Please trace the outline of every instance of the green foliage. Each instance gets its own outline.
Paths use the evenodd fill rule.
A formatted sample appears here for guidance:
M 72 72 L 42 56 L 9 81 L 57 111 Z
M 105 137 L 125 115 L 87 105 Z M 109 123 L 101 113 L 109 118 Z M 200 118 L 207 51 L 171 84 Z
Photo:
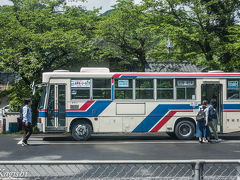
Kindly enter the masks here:
M 137 79 L 136 82 L 136 88 L 153 88 L 153 80 L 145 79 Z
M 13 86 L 9 88 L 10 93 L 9 94 L 8 96 L 11 97 L 10 106 L 11 104 L 11 111 L 16 112 L 18 112 L 20 107 L 23 105 L 24 100 L 26 97 L 30 97 L 31 98 L 32 96 L 30 87 L 26 85 L 26 83 L 22 80 L 20 81 Z
M 120 70 L 125 65 L 130 65 L 138 66 L 140 71 L 144 71 L 145 69 L 147 54 L 159 41 L 161 34 L 157 31 L 162 28 L 150 24 L 151 18 L 151 14 L 147 13 L 148 7 L 143 4 L 141 5 L 137 5 L 131 0 L 122 0 L 117 3 L 114 11 L 111 12 L 100 21 L 98 25 L 97 33 L 97 37 L 99 44 L 103 46 L 100 50 L 100 58 L 111 59 L 117 61 L 119 61 L 123 64 L 118 64 Z M 138 59 L 138 61 L 134 62 L 133 58 Z
M 158 80 L 157 84 L 157 88 L 173 88 L 173 83 L 172 79 L 168 80 L 164 80 L 160 79 L 161 80 Z
M 39 134 L 40 132 L 38 128 L 36 127 L 38 126 L 33 126 L 33 134 Z
M 231 42 L 227 43 L 224 47 L 225 47 L 225 51 L 229 52 L 234 55 L 233 56 L 231 60 L 229 61 L 228 65 L 230 69 L 234 69 L 236 71 L 240 71 L 240 39 L 240 26 L 238 25 L 237 25 L 229 27 L 230 36 L 229 34 L 228 37 L 229 38 Z
M 80 7 L 64 7 L 65 4 L 63 0 L 12 0 L 14 6 L 4 6 L 0 7 L 0 56 L 1 68 L 14 72 L 18 76 L 19 82 L 17 82 L 15 86 L 10 89 L 11 105 L 13 105 L 13 109 L 18 111 L 20 105 L 22 105 L 23 99 L 27 97 L 32 97 L 34 114 L 36 114 L 36 108 L 39 101 L 39 95 L 32 96 L 32 90 L 30 87 L 33 81 L 36 83 L 41 83 L 42 72 L 48 71 L 52 71 L 56 69 L 67 69 L 76 64 L 87 64 L 91 58 L 91 52 L 93 47 L 91 39 L 93 38 L 94 34 L 92 32 L 98 19 L 97 12 L 84 10 Z M 59 7 L 65 10 L 64 12 L 58 12 Z
M 177 0 L 155 1 L 147 0 L 145 1 L 153 6 L 152 13 L 160 17 L 162 14 L 164 8 L 168 10 L 167 16 L 170 18 L 166 22 L 169 33 L 168 33 L 174 43 L 174 49 L 171 54 L 171 59 L 186 60 L 209 68 L 210 69 L 221 69 L 227 71 L 232 71 L 235 69 L 231 66 L 232 60 L 236 58 L 236 54 L 230 52 L 228 47 L 236 41 L 230 38 L 232 33 L 229 31 L 229 27 L 236 25 L 237 27 L 237 20 L 239 19 L 240 1 L 236 0 Z M 162 55 L 160 53 L 154 52 L 153 53 L 155 57 Z M 160 22 L 156 21 L 156 25 Z
M 132 90 L 116 90 L 115 93 L 115 98 L 118 99 L 132 99 Z

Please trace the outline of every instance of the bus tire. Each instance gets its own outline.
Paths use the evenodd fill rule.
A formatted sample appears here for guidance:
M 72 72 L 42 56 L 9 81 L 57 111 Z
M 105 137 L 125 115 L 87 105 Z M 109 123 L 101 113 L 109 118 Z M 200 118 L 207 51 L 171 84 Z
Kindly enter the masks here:
M 82 121 L 78 121 L 80 122 L 75 122 L 72 127 L 72 136 L 75 140 L 80 141 L 85 141 L 89 139 L 91 135 L 92 131 L 92 128 L 90 124 L 86 122 Z
M 179 122 L 178 122 L 175 127 L 175 134 L 178 139 L 183 140 L 188 140 L 193 138 L 195 133 L 195 124 L 194 126 L 193 122 L 187 120 L 183 120 Z

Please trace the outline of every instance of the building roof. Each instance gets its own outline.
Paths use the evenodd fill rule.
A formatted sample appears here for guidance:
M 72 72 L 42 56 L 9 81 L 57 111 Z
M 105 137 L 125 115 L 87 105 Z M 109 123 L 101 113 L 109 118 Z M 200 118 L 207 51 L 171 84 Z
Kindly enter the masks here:
M 170 61 L 162 63 L 163 62 L 149 61 L 148 60 L 148 64 L 145 69 L 145 72 L 201 72 L 206 68 L 201 67 L 197 67 L 197 66 L 191 63 L 187 62 L 170 62 Z

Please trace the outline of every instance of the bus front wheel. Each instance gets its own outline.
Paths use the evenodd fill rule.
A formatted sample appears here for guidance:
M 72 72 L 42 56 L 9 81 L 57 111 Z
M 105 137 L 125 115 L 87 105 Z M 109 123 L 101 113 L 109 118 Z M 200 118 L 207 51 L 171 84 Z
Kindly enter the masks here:
M 75 122 L 72 127 L 72 136 L 75 140 L 80 141 L 85 141 L 89 139 L 91 135 L 92 131 L 92 128 L 90 124 L 86 122 L 82 121 L 84 122 Z
M 195 129 L 195 124 L 194 126 L 193 122 L 187 120 L 183 120 L 181 121 L 176 124 L 175 131 L 175 135 L 176 135 L 178 139 L 182 140 L 186 140 L 191 139 L 194 137 Z

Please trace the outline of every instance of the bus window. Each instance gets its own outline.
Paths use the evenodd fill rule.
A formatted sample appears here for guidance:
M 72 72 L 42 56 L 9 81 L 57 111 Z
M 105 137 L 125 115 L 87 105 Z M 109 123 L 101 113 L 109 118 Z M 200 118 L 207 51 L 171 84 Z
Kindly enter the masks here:
M 93 79 L 93 99 L 111 99 L 111 79 Z
M 195 92 L 195 80 L 193 79 L 177 79 L 176 82 L 176 87 L 177 99 L 196 99 Z
M 174 93 L 173 84 L 173 79 L 157 79 L 157 99 L 173 99 L 173 91 Z
M 88 79 L 83 79 L 79 80 L 71 80 L 71 98 L 74 99 L 90 99 L 90 93 L 91 81 Z
M 115 79 L 115 99 L 133 99 L 133 83 L 132 79 Z
M 152 99 L 154 98 L 153 94 L 154 92 L 153 83 L 153 79 L 136 79 L 136 99 Z
M 240 99 L 240 90 L 239 85 L 240 81 L 239 83 L 240 80 L 238 79 L 230 79 L 232 80 L 228 80 L 227 83 L 227 99 Z

